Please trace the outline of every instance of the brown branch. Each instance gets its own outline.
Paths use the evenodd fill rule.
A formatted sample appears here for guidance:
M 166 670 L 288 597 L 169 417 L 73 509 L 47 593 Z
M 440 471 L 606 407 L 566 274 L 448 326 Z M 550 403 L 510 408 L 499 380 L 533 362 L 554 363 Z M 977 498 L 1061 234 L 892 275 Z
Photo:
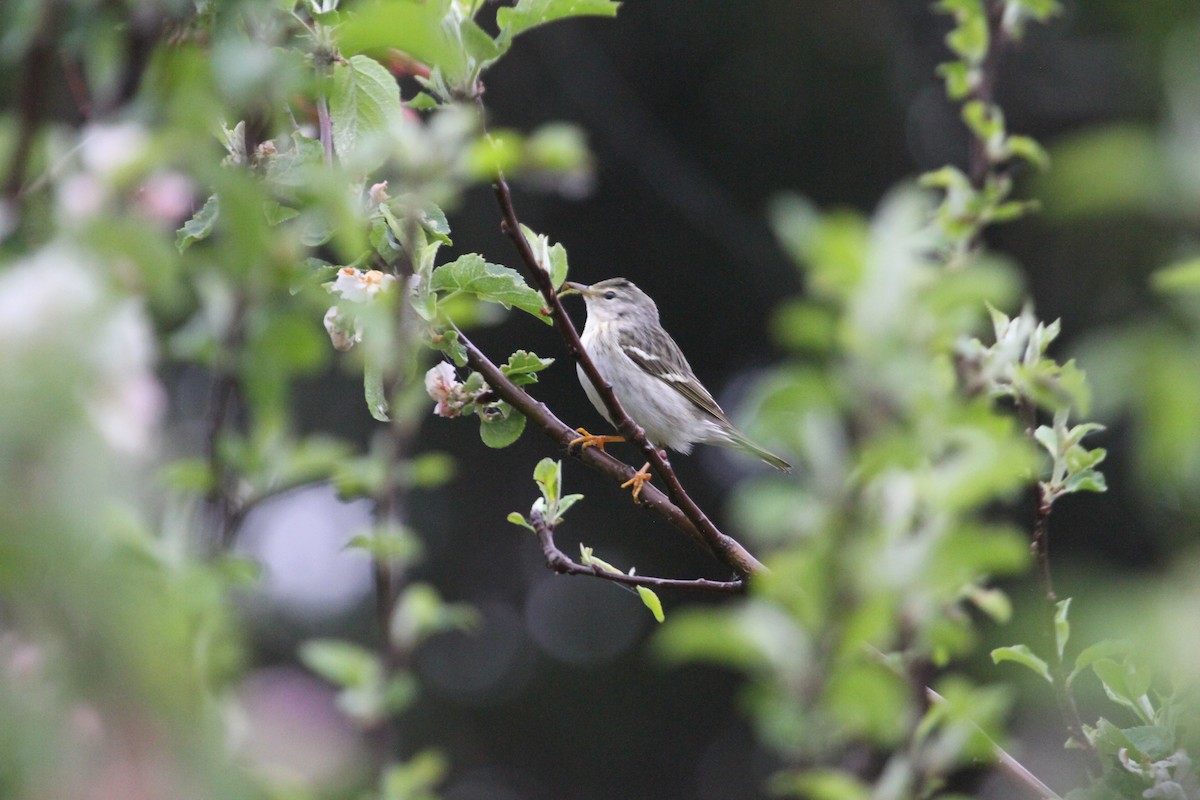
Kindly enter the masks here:
M 619 433 L 640 449 L 662 480 L 672 501 L 679 507 L 690 522 L 709 551 L 744 578 L 765 571 L 765 567 L 734 539 L 722 533 L 685 491 L 664 455 L 647 439 L 643 430 L 623 409 L 610 384 L 602 375 L 586 351 L 572 322 L 565 312 L 550 276 L 539 264 L 520 228 L 510 188 L 501 174 L 494 185 L 494 193 L 502 214 L 502 230 L 512 240 L 549 308 L 554 326 L 564 341 L 567 349 L 597 391 Z
M 541 544 L 547 567 L 558 574 L 590 576 L 629 586 L 641 586 L 659 589 L 664 588 L 684 589 L 729 594 L 745 593 L 747 586 L 745 580 L 725 581 L 714 581 L 706 579 L 676 579 L 631 575 L 609 571 L 577 563 L 568 556 L 554 543 L 552 526 L 547 523 L 539 511 L 533 510 L 530 515 L 530 521 Z

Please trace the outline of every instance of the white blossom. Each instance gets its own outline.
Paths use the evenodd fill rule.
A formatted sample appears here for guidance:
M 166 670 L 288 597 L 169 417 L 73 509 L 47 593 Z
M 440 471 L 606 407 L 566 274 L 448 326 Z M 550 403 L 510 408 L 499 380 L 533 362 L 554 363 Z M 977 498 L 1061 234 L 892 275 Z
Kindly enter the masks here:
M 343 300 L 360 303 L 366 302 L 396 282 L 395 276 L 378 270 L 363 271 L 350 267 L 344 267 L 339 270 L 331 288 L 332 292 L 340 296 Z
M 165 394 L 154 373 L 155 346 L 151 327 L 139 301 L 118 299 L 105 288 L 85 255 L 64 246 L 50 246 L 0 273 L 0 372 L 12 379 L 53 359 L 78 372 L 73 392 L 83 414 L 113 450 L 130 455 L 144 452 L 151 445 L 165 406 Z

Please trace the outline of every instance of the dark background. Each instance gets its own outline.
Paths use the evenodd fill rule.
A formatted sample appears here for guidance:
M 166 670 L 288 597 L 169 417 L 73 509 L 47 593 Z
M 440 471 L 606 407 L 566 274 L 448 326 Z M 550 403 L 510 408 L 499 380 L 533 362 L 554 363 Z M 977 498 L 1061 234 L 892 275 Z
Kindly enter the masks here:
M 595 187 L 586 197 L 571 198 L 515 187 L 521 221 L 567 246 L 576 281 L 628 276 L 658 300 L 664 323 L 724 405 L 734 408 L 746 378 L 778 356 L 767 334 L 770 308 L 802 288 L 799 274 L 773 241 L 764 212 L 777 192 L 801 192 L 823 208 L 846 206 L 869 213 L 889 187 L 928 169 L 965 160 L 965 135 L 934 71 L 949 56 L 941 42 L 948 25 L 922 1 L 771 0 L 762 2 L 629 1 L 616 19 L 560 23 L 527 35 L 488 77 L 486 99 L 493 126 L 529 131 L 548 121 L 569 120 L 585 130 L 595 157 Z M 503 520 L 508 510 L 526 510 L 533 499 L 532 465 L 557 451 L 534 430 L 503 452 L 480 447 L 474 423 L 428 418 L 418 448 L 454 452 L 459 470 L 449 487 L 413 497 L 411 520 L 428 545 L 415 577 L 431 580 L 448 599 L 472 602 L 484 615 L 477 634 L 437 638 L 417 656 L 426 696 L 402 722 L 404 749 L 441 746 L 454 764 L 447 798 L 757 798 L 773 764 L 738 713 L 738 677 L 713 668 L 664 669 L 643 645 L 654 625 L 636 598 L 611 585 L 550 575 L 531 536 Z M 997 91 L 1010 128 L 1047 144 L 1112 120 L 1154 121 L 1162 111 L 1159 55 L 1165 37 L 1195 10 L 1192 2 L 1067 2 L 1065 13 L 1005 54 Z M 1062 354 L 1091 329 L 1135 316 L 1146 305 L 1145 278 L 1188 232 L 1138 216 L 1066 225 L 1037 216 L 988 232 L 988 243 L 1021 262 L 1041 319 L 1063 318 Z M 565 551 L 583 539 L 607 559 L 646 574 L 724 578 L 721 568 L 678 532 L 633 507 L 613 485 L 566 460 L 565 485 L 588 496 L 587 514 L 575 514 L 562 533 Z M 1066 504 L 1054 520 L 1055 551 L 1062 569 L 1156 570 L 1167 555 L 1121 479 L 1125 444 L 1120 426 L 1108 435 L 1110 494 Z M 603 429 L 550 329 L 518 314 L 473 336 L 496 359 L 524 346 L 561 359 L 533 391 L 571 424 Z M 451 216 L 456 252 L 482 252 L 490 261 L 517 265 L 489 191 L 480 187 Z M 734 532 L 721 510 L 731 483 L 748 465 L 702 449 L 673 463 L 700 503 Z M 341 419 L 365 440 L 369 420 L 344 409 L 361 408 L 361 385 L 334 373 L 304 395 L 309 420 Z M 663 593 L 668 614 L 700 599 Z M 360 615 L 344 623 L 370 630 L 366 607 Z

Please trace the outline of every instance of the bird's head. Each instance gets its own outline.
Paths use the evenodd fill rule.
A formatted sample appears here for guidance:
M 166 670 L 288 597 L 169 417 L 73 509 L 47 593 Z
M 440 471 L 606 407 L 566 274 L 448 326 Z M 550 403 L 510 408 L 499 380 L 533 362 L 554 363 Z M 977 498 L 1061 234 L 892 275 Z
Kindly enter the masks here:
M 625 322 L 634 321 L 658 322 L 658 310 L 653 300 L 633 283 L 626 278 L 612 278 L 589 285 L 567 282 L 562 285 L 565 291 L 560 294 L 576 293 L 584 298 L 590 318 L 595 318 L 598 322 L 621 321 Z

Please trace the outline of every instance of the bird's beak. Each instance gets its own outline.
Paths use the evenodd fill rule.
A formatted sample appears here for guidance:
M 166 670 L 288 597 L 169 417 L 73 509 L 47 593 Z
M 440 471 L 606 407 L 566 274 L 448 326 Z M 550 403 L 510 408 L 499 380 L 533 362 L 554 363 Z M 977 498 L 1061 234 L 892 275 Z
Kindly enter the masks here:
M 561 296 L 573 294 L 578 294 L 585 297 L 589 295 L 591 286 L 569 281 L 563 283 L 558 293 Z

